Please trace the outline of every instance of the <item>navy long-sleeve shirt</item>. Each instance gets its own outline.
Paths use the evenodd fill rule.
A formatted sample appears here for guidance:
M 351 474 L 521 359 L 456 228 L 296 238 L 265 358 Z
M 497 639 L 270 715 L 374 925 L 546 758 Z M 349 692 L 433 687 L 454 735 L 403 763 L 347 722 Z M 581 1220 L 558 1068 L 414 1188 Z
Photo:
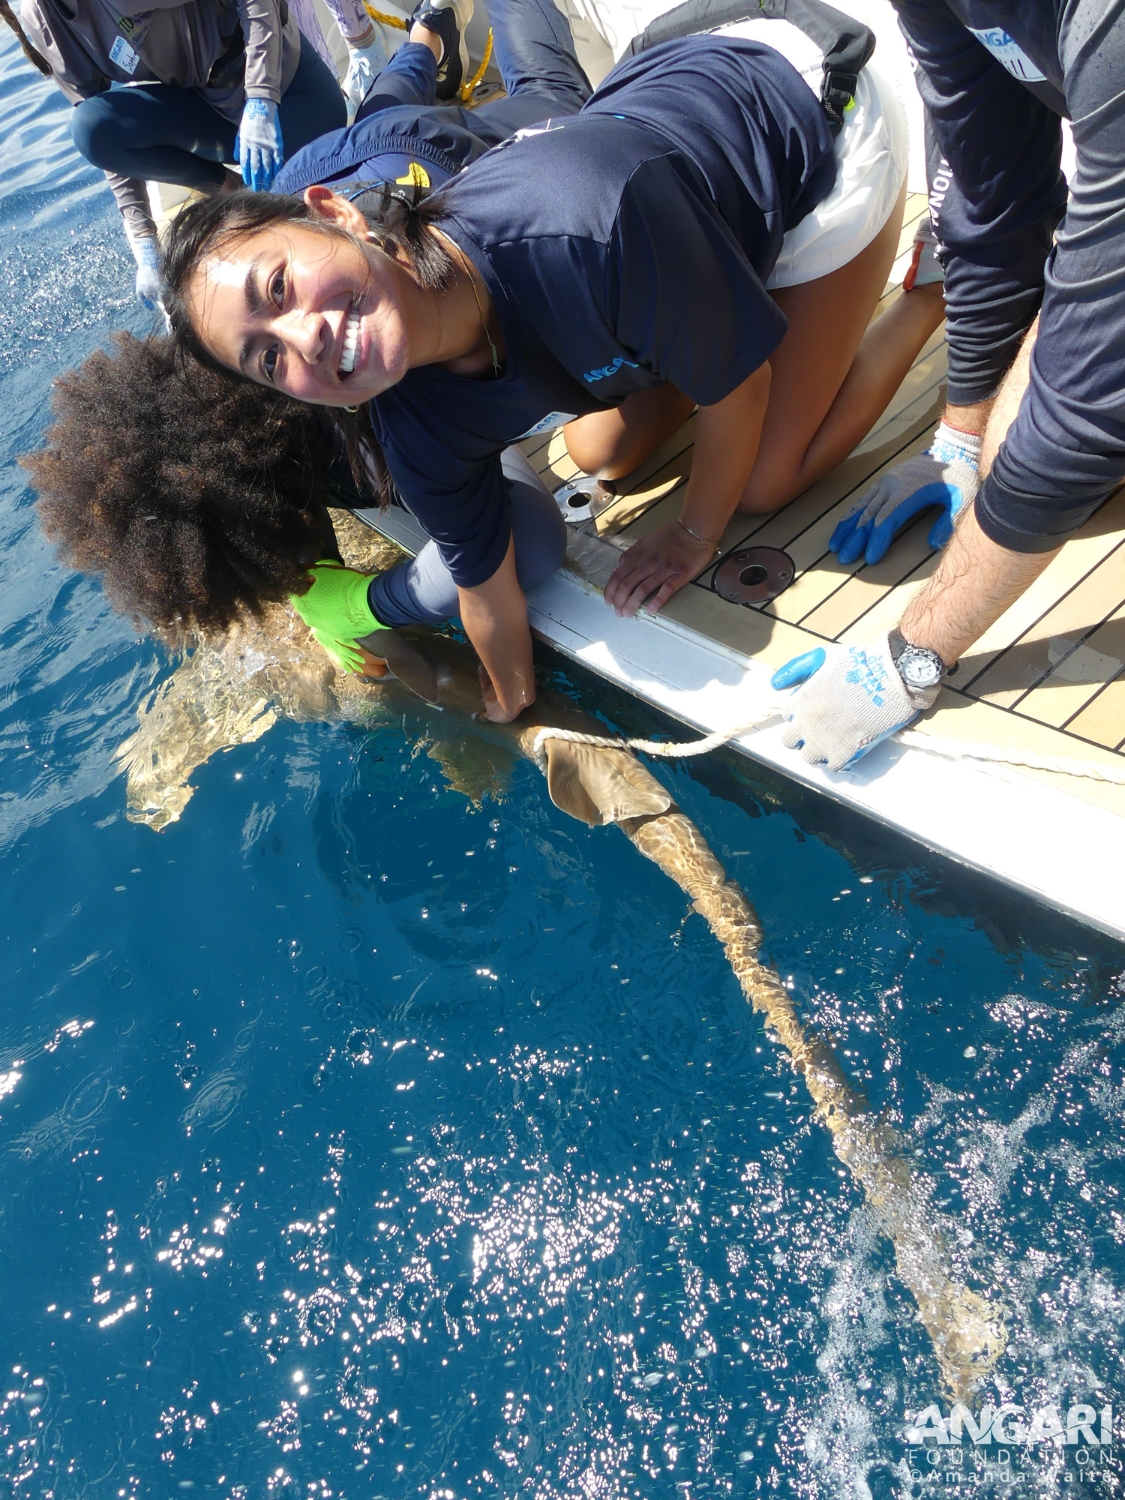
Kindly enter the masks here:
M 764 287 L 786 233 L 831 192 L 837 171 L 833 139 L 822 105 L 793 67 L 776 50 L 744 39 L 697 37 L 662 45 L 618 65 L 579 114 L 550 122 L 476 162 L 445 190 L 442 229 L 474 263 L 490 292 L 508 350 L 502 379 L 474 379 L 434 366 L 418 367 L 368 405 L 398 492 L 440 548 L 457 584 L 469 588 L 490 579 L 505 556 L 510 532 L 500 453 L 514 440 L 573 416 L 616 407 L 631 393 L 670 381 L 702 406 L 720 401 L 769 358 L 785 332 L 785 318 Z
M 1125 2 L 1113 0 L 893 0 L 918 66 L 918 80 L 934 139 L 930 153 L 932 213 L 945 253 L 951 402 L 964 405 L 993 396 L 1037 310 L 1041 315 L 1028 392 L 975 504 L 980 527 L 997 543 L 1022 553 L 1052 549 L 1080 525 L 1125 476 Z M 1063 116 L 1072 122 L 1078 165 L 1068 198 L 1059 164 Z

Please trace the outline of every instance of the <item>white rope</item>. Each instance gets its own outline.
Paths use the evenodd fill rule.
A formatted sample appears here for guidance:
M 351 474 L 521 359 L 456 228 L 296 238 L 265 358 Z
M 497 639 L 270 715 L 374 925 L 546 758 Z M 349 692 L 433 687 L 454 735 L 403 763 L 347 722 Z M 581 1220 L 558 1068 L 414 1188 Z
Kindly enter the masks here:
M 698 740 L 687 742 L 668 742 L 610 736 L 597 736 L 554 727 L 543 727 L 537 733 L 532 745 L 532 752 L 541 770 L 546 773 L 545 742 L 554 739 L 603 748 L 632 750 L 658 757 L 685 758 L 703 755 L 761 727 L 774 719 L 782 716 L 782 708 L 771 704 L 755 718 L 724 731 L 718 731 Z
M 902 744 L 956 760 L 971 759 L 1045 771 L 1117 785 L 1125 785 L 1125 769 L 1090 761 L 1045 755 L 1030 751 L 1013 751 L 979 742 L 955 740 L 914 730 L 903 730 L 893 737 Z M 540 769 L 546 772 L 545 743 L 553 739 L 603 748 L 633 750 L 656 757 L 687 758 L 706 754 L 764 726 L 786 712 L 779 704 L 771 704 L 749 721 L 690 742 L 669 742 L 586 734 L 576 731 L 550 727 L 540 728 L 533 742 L 532 751 Z

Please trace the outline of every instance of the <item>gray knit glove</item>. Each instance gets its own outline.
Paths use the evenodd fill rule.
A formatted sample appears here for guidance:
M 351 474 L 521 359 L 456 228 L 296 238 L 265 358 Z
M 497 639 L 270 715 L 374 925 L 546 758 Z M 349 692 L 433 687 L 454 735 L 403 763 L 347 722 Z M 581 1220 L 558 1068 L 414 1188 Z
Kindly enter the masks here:
M 943 421 L 939 425 L 928 449 L 888 471 L 836 527 L 828 544 L 841 563 L 850 565 L 862 556 L 867 564 L 875 564 L 884 557 L 893 539 L 920 511 L 939 506 L 940 513 L 930 529 L 929 546 L 941 549 L 948 541 L 959 513 L 974 502 L 980 485 L 978 467 L 982 438 L 953 428 Z
M 840 771 L 896 732 L 934 703 L 941 688 L 913 689 L 903 681 L 893 660 L 886 632 L 868 645 L 819 648 L 792 659 L 775 673 L 770 684 L 777 690 L 803 685 L 792 697 L 791 710 L 782 737 L 786 747 L 799 750 L 803 759 L 810 764 L 825 763 L 830 771 Z

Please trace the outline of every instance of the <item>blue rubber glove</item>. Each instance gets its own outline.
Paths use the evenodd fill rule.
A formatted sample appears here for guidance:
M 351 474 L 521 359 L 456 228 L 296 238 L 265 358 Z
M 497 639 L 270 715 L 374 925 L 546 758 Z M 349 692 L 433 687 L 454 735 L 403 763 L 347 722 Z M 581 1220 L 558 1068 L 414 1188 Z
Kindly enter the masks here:
M 284 148 L 277 104 L 267 99 L 248 98 L 245 105 L 235 145 L 244 184 L 256 191 L 269 191 L 284 161 Z
M 156 238 L 144 237 L 129 241 L 137 267 L 136 282 L 136 294 L 141 303 L 150 311 L 162 310 L 165 288 L 161 273 L 159 247 Z
M 902 728 L 934 703 L 941 687 L 918 689 L 906 685 L 893 660 L 887 633 L 867 645 L 818 648 L 790 660 L 772 676 L 771 685 L 776 691 L 799 686 L 791 701 L 792 707 L 782 738 L 786 747 L 799 750 L 803 759 L 810 764 L 825 764 L 830 771 L 840 771 Z
M 895 536 L 922 510 L 937 506 L 941 511 L 928 536 L 930 547 L 942 548 L 951 536 L 957 515 L 975 500 L 980 482 L 978 471 L 981 438 L 950 427 L 944 421 L 938 425 L 929 449 L 887 472 L 836 527 L 828 544 L 841 563 L 849 565 L 862 557 L 868 565 L 881 561 Z

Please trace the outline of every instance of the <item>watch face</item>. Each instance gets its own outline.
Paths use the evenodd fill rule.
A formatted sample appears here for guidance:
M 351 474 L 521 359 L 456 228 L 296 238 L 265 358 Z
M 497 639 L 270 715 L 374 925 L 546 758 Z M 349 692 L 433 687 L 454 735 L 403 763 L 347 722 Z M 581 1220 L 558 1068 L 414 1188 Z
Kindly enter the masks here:
M 918 688 L 927 688 L 935 685 L 941 680 L 942 670 L 931 653 L 908 648 L 899 657 L 898 668 L 901 676 L 908 685 Z

